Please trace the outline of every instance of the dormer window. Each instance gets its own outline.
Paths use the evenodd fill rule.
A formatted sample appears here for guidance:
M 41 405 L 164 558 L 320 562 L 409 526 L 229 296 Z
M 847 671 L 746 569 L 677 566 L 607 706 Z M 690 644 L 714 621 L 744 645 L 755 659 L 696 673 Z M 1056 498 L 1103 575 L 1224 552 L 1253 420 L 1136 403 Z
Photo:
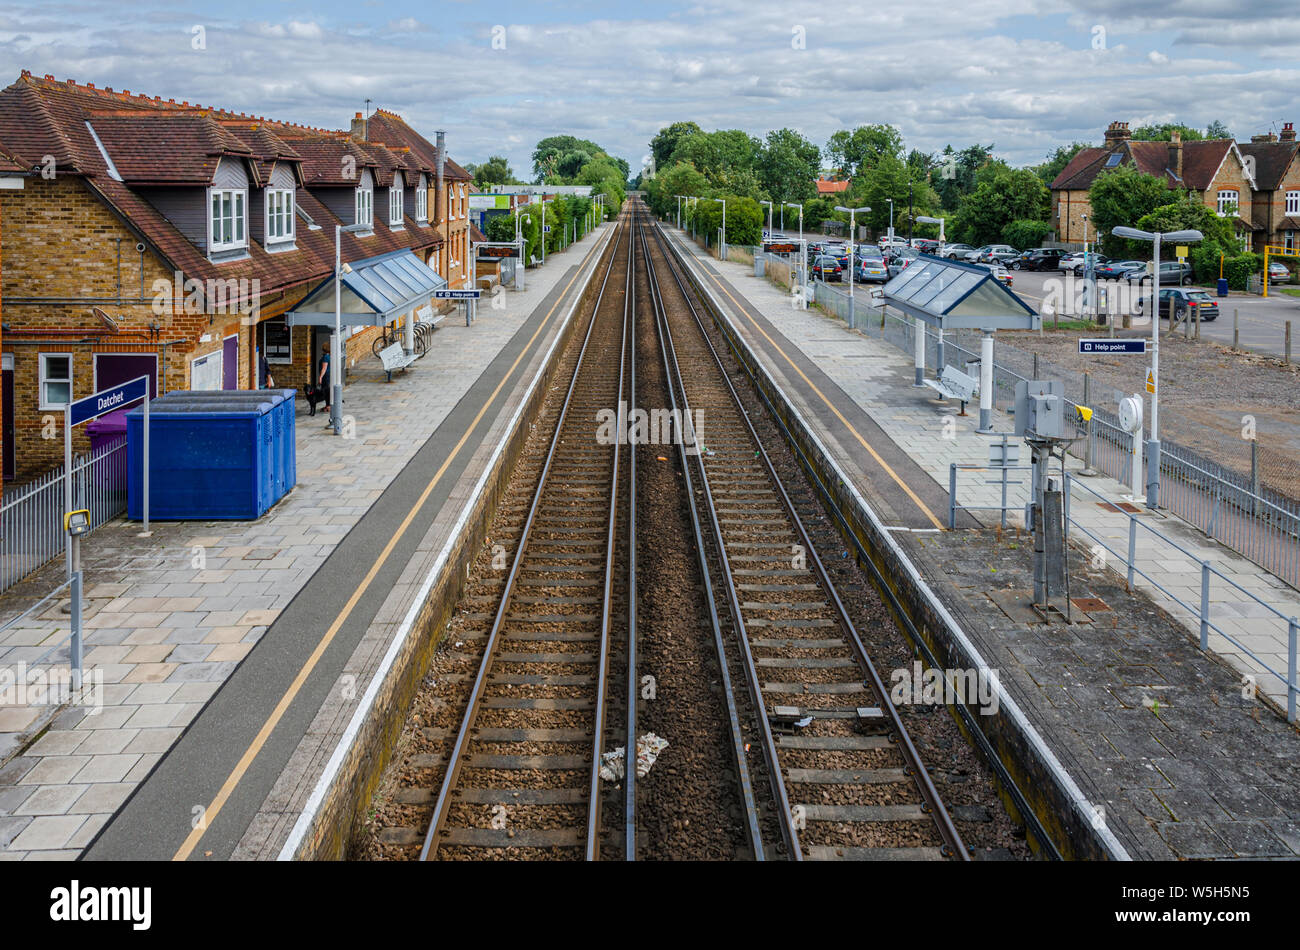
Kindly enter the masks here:
M 403 183 L 400 173 L 395 173 L 393 182 L 389 189 L 389 223 L 392 228 L 399 228 L 403 226 Z
M 416 191 L 416 212 L 415 216 L 417 221 L 421 223 L 427 222 L 428 218 L 428 192 L 426 179 L 421 175 Z
M 209 251 L 216 252 L 244 248 L 247 244 L 245 216 L 246 189 L 210 189 Z
M 266 244 L 289 242 L 294 239 L 294 220 L 295 214 L 294 191 L 286 188 L 267 188 L 266 193 Z
M 355 223 L 362 225 L 373 226 L 373 189 L 368 180 L 356 188 Z

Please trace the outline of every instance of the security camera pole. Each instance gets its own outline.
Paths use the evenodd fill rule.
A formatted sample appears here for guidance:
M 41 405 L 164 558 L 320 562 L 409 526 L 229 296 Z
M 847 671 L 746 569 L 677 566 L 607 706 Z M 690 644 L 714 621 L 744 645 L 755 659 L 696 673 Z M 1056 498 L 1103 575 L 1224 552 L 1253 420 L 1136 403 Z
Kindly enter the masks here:
M 1142 231 L 1134 228 L 1120 226 L 1112 229 L 1112 235 L 1132 240 L 1149 241 L 1153 244 L 1152 321 L 1152 364 L 1151 437 L 1149 442 L 1146 504 L 1152 510 L 1158 508 L 1158 494 L 1160 451 L 1160 444 L 1158 436 L 1158 402 L 1160 386 L 1159 379 L 1158 344 L 1160 336 L 1160 253 L 1162 241 L 1168 240 L 1177 243 L 1194 243 L 1203 240 L 1203 233 L 1194 229 L 1167 233 Z
M 854 288 L 855 284 L 853 270 L 856 235 L 855 216 L 857 212 L 868 213 L 872 210 L 867 206 L 852 208 L 841 206 L 836 206 L 835 210 L 850 213 L 849 266 L 849 280 L 850 284 L 849 297 L 850 302 L 848 326 L 855 329 Z

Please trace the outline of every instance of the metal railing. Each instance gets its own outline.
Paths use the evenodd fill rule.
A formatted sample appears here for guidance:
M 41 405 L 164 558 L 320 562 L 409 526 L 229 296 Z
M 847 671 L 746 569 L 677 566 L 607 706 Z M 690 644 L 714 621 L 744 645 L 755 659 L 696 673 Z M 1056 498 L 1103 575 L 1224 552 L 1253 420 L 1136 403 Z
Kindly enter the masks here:
M 1004 530 L 1007 526 L 1007 511 L 1024 509 L 1028 501 L 1024 500 L 1008 506 L 1008 490 L 1014 488 L 1027 499 L 1028 487 L 1020 481 L 1008 482 L 1007 472 L 1018 471 L 1032 472 L 1035 467 L 1018 465 L 1004 466 L 981 464 L 971 464 L 951 463 L 949 477 L 949 501 L 948 524 L 949 530 L 956 530 L 956 514 L 958 510 L 973 511 L 999 511 L 1001 515 L 1001 526 Z M 1001 485 L 1001 505 L 963 505 L 957 503 L 958 470 L 977 471 L 989 471 L 1001 474 L 1000 478 L 988 481 L 988 484 Z
M 1300 587 L 1300 502 L 1260 485 L 1258 479 L 1213 460 L 1175 441 L 1161 439 L 1160 494 L 1163 507 L 1294 587 Z M 1085 430 L 1085 436 L 1066 450 L 1085 461 L 1088 468 L 1127 484 L 1131 482 L 1132 436 L 1120 428 L 1116 413 L 1092 404 L 1085 374 L 1051 365 L 1009 344 L 998 343 L 994 369 L 994 402 L 1012 403 L 1016 382 L 1047 376 L 1061 379 L 1066 385 L 1066 401 L 1074 406 L 1091 405 L 1093 415 Z M 916 355 L 914 323 L 884 308 L 870 306 L 869 290 L 856 302 L 856 327 L 864 334 L 887 341 L 910 356 Z M 948 332 L 941 343 L 936 330 L 925 327 L 926 365 L 938 371 L 949 365 L 965 371 L 967 362 L 980 359 L 974 331 Z M 836 316 L 848 320 L 848 293 L 821 282 L 814 282 L 814 301 Z
M 1126 580 L 1131 589 L 1134 585 L 1135 576 L 1140 576 L 1171 600 L 1192 614 L 1199 622 L 1200 648 L 1209 651 L 1209 632 L 1213 630 L 1280 681 L 1287 691 L 1287 718 L 1289 722 L 1296 722 L 1297 702 L 1300 686 L 1297 682 L 1297 639 L 1300 632 L 1300 619 L 1289 617 L 1236 582 L 1209 562 L 1145 522 L 1140 521 L 1136 513 L 1122 512 L 1128 515 L 1128 541 L 1126 554 L 1116 551 L 1101 538 L 1071 516 L 1071 500 L 1074 488 L 1078 486 L 1116 511 L 1121 512 L 1115 503 L 1067 472 L 1065 476 L 1066 488 L 1064 501 L 1067 542 L 1069 526 L 1073 524 L 1106 552 L 1121 559 L 1127 568 Z M 1277 670 L 1234 636 L 1210 618 L 1211 576 L 1218 578 L 1265 611 L 1268 616 L 1251 618 L 1252 623 L 1276 622 L 1279 642 L 1282 628 L 1286 629 L 1288 660 L 1286 672 Z M 1140 527 L 1191 561 L 1188 567 L 1198 566 L 1200 571 L 1200 600 L 1198 605 L 1189 604 L 1137 565 L 1137 538 Z M 1168 559 L 1167 552 L 1151 559 Z
M 65 505 L 63 465 L 18 488 L 0 504 L 0 592 L 8 589 L 64 552 L 66 537 L 63 524 Z M 125 438 L 119 438 L 89 453 L 74 457 L 72 473 L 74 497 L 78 507 L 89 509 L 92 530 L 127 510 L 127 444 Z

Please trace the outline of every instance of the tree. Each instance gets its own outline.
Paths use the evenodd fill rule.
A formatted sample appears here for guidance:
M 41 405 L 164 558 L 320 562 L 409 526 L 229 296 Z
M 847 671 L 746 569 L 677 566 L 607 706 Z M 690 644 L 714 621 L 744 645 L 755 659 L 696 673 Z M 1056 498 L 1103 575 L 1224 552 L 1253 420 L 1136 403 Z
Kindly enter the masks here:
M 761 142 L 741 130 L 720 130 L 713 132 L 697 132 L 680 139 L 671 156 L 671 163 L 688 162 L 701 172 L 716 186 L 721 187 L 724 181 L 744 171 L 752 171 Z M 667 167 L 666 163 L 658 168 Z
M 1171 194 L 1163 178 L 1146 174 L 1129 165 L 1121 165 L 1115 169 L 1104 171 L 1095 179 L 1089 190 L 1089 200 L 1092 209 L 1091 222 L 1108 253 L 1123 246 L 1110 232 L 1115 226 L 1135 226 L 1137 221 L 1157 208 L 1170 203 Z
M 987 146 L 976 144 L 958 151 L 947 145 L 941 154 L 934 156 L 933 165 L 937 173 L 931 176 L 932 184 L 938 194 L 942 207 L 954 212 L 959 206 L 963 197 L 975 190 L 977 173 L 992 160 L 993 143 Z
M 805 200 L 815 194 L 815 182 L 819 172 L 821 156 L 818 146 L 793 129 L 786 128 L 769 132 L 758 153 L 755 168 L 759 183 L 776 200 Z
M 1165 124 L 1143 126 L 1131 132 L 1131 139 L 1138 141 L 1171 141 L 1171 132 L 1178 131 L 1183 141 L 1194 141 L 1203 139 L 1205 136 L 1198 130 L 1188 126 L 1174 123 L 1163 123 Z
M 1049 186 L 1079 152 L 1088 147 L 1087 143 L 1075 142 L 1068 146 L 1059 146 L 1052 152 L 1048 153 L 1044 162 L 1033 168 L 1044 184 Z
M 681 140 L 693 134 L 702 133 L 700 126 L 692 121 L 674 123 L 663 128 L 654 136 L 649 145 L 656 169 L 669 167 L 673 155 Z
M 473 168 L 474 183 L 477 188 L 484 189 L 493 184 L 508 184 L 515 183 L 515 178 L 506 158 L 498 155 L 489 156 L 487 161 Z
M 1000 162 L 980 171 L 978 176 L 979 182 L 974 190 L 961 202 L 953 231 L 970 244 L 981 244 L 999 241 L 1008 227 L 1018 220 L 1047 221 L 1050 207 L 1050 193 L 1036 173 L 1028 169 L 1011 169 Z
M 1233 138 L 1231 131 L 1222 121 L 1215 119 L 1207 127 L 1205 131 L 1205 139 L 1226 139 Z
M 1204 239 L 1191 247 L 1191 259 L 1196 277 L 1207 283 L 1218 278 L 1221 254 L 1225 261 L 1225 272 L 1231 279 L 1236 268 L 1231 263 L 1243 256 L 1236 239 L 1235 231 L 1230 218 L 1220 218 L 1213 210 L 1196 200 L 1187 192 L 1182 197 L 1168 204 L 1162 205 L 1139 219 L 1135 226 L 1144 231 L 1165 233 L 1180 230 L 1193 229 L 1201 231 Z M 1139 257 L 1150 256 L 1151 246 L 1143 242 L 1123 241 L 1124 252 Z M 1167 246 L 1162 249 L 1162 257 L 1167 259 L 1175 252 Z M 1250 273 L 1253 261 L 1248 260 L 1244 270 Z
M 726 201 L 726 236 L 728 244 L 753 246 L 761 243 L 761 232 L 765 219 L 762 208 L 754 199 L 733 195 L 718 195 Z M 698 231 L 707 236 L 711 245 L 716 246 L 719 232 L 723 222 L 723 205 L 718 200 L 702 200 L 692 203 L 689 217 Z
M 903 150 L 903 139 L 898 129 L 891 125 L 873 124 L 856 127 L 853 131 L 839 130 L 832 134 L 826 148 L 826 154 L 830 162 L 843 178 L 853 178 L 862 171 L 871 168 L 885 156 L 900 158 Z
M 610 155 L 595 142 L 578 139 L 571 135 L 557 135 L 542 139 L 537 143 L 532 156 L 534 173 L 538 182 L 562 184 L 577 176 L 586 164 L 598 158 L 604 158 L 619 170 L 620 181 L 626 183 L 629 171 L 627 160 Z
M 1001 237 L 1003 242 L 1016 248 L 1027 249 L 1041 246 L 1043 240 L 1051 234 L 1053 229 L 1049 222 L 1035 219 L 1018 219 L 1007 225 L 1003 230 Z
M 649 182 L 647 187 L 648 201 L 653 211 L 662 217 L 675 216 L 679 203 L 676 196 L 702 196 L 709 192 L 709 183 L 707 178 L 692 165 L 688 163 L 677 163 L 662 172 Z

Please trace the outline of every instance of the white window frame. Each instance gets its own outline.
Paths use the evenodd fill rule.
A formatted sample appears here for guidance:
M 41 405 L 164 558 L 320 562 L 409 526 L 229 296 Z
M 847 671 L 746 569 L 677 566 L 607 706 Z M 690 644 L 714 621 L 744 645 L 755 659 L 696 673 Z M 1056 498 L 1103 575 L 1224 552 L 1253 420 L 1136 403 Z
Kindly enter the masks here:
M 247 188 L 209 188 L 207 202 L 209 252 L 218 252 L 246 248 L 248 244 L 247 225 Z M 227 219 L 224 203 L 228 197 L 230 202 L 230 240 L 224 237 L 224 226 L 219 240 L 218 233 L 219 222 L 223 226 Z M 213 200 L 221 202 L 220 214 L 214 213 Z
M 1296 215 L 1300 215 L 1300 190 L 1289 190 L 1285 192 L 1285 213 L 1287 216 Z
M 417 222 L 424 223 L 428 221 L 428 189 L 425 180 L 422 175 L 416 189 L 416 218 Z
M 460 218 L 465 219 L 467 216 L 467 202 L 465 185 L 458 186 L 460 209 Z
M 1240 211 L 1240 196 L 1239 191 L 1231 189 L 1222 189 L 1217 192 L 1217 200 L 1216 207 L 1217 213 L 1220 217 L 1227 216 L 1227 212 L 1224 206 L 1230 204 L 1236 208 L 1239 215 Z
M 38 356 L 38 408 L 42 411 L 61 411 L 65 410 L 74 397 L 74 379 L 75 371 L 73 354 L 69 352 L 40 352 Z M 62 378 L 51 379 L 46 373 L 46 360 L 51 357 L 58 358 L 66 358 L 68 362 L 68 373 L 66 380 Z M 61 403 L 53 403 L 46 400 L 46 385 L 50 382 L 62 383 L 66 382 L 68 386 L 68 401 Z
M 267 188 L 265 196 L 266 213 L 265 228 L 265 244 L 291 243 L 295 238 L 295 193 L 293 189 L 285 188 Z M 280 221 L 280 230 L 275 224 Z
M 373 187 L 366 185 L 358 185 L 355 192 L 354 205 L 355 223 L 373 228 Z
M 404 213 L 403 203 L 404 197 L 404 189 L 398 182 L 397 174 L 395 172 L 393 183 L 389 190 L 389 223 L 391 227 L 398 228 L 403 227 Z

